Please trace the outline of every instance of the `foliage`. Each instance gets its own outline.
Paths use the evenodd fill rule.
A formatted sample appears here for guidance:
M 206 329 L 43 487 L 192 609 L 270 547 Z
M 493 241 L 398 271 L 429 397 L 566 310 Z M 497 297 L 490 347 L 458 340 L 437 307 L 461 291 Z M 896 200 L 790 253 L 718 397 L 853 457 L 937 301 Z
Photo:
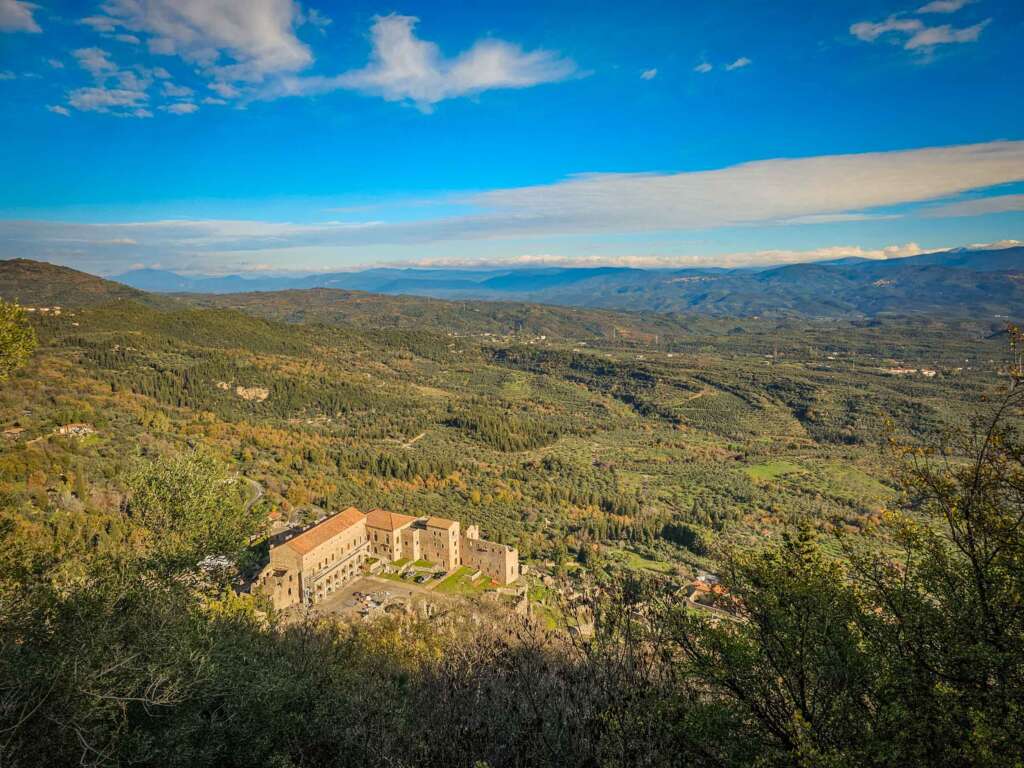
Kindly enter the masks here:
M 6 380 L 12 371 L 24 365 L 31 355 L 36 346 L 36 336 L 33 328 L 28 324 L 24 310 L 16 304 L 11 304 L 0 299 L 0 382 Z
M 1007 371 L 988 324 L 920 320 L 808 323 L 617 315 L 515 306 L 492 307 L 358 297 L 359 307 L 317 307 L 318 324 L 292 324 L 290 297 L 238 299 L 245 312 L 123 300 L 109 285 L 89 284 L 115 304 L 29 318 L 41 344 L 29 368 L 0 387 L 0 763 L 7 765 L 378 765 L 774 766 L 1019 765 L 1022 701 L 1021 386 L 971 431 L 954 431 Z M 266 519 L 307 520 L 351 504 L 450 517 L 481 525 L 488 538 L 515 545 L 533 570 L 548 560 L 576 602 L 557 604 L 556 591 L 531 583 L 538 625 L 513 620 L 496 602 L 453 607 L 440 618 L 346 626 L 310 617 L 265 615 L 255 599 L 226 590 L 230 570 L 252 571 L 267 551 L 258 538 Z M 694 608 L 678 590 L 699 568 L 716 571 L 727 589 L 715 607 Z M 885 479 L 883 446 L 913 445 L 894 481 Z M 530 336 L 551 323 L 559 338 Z M 379 328 L 364 327 L 385 308 Z
M 191 453 L 152 463 L 141 464 L 126 478 L 127 491 L 123 513 L 137 528 L 137 550 L 156 567 L 176 572 L 193 569 L 205 558 L 236 558 L 264 525 L 264 513 L 244 504 L 238 494 L 234 479 L 228 477 L 213 458 L 201 453 Z
M 899 549 L 885 553 L 849 543 L 845 562 L 826 556 L 805 530 L 778 549 L 732 554 L 723 575 L 730 592 L 716 603 L 737 617 L 727 621 L 688 613 L 675 616 L 675 640 L 705 687 L 728 703 L 736 728 L 760 745 L 762 765 L 954 765 L 993 766 L 1021 765 L 1024 718 L 1024 561 L 1020 531 L 1024 516 L 1024 446 L 1016 429 L 1024 394 L 1018 386 L 988 416 L 935 452 L 919 448 L 910 452 L 901 479 L 906 495 L 906 512 L 893 514 L 888 523 Z

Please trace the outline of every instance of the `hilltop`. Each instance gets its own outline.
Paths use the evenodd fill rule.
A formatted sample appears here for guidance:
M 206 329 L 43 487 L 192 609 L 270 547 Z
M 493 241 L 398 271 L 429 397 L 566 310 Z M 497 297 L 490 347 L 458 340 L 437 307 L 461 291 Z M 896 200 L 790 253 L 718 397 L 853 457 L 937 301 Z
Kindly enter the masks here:
M 81 307 L 126 300 L 145 301 L 150 300 L 145 292 L 120 283 L 108 280 L 80 271 L 44 262 L 18 258 L 0 261 L 0 298 L 27 306 L 44 306 Z

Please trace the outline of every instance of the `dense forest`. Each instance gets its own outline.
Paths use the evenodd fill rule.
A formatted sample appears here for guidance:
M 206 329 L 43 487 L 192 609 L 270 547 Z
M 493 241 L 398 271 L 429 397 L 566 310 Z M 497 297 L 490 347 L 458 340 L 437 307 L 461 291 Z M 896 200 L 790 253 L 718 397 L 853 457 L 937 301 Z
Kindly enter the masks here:
M 197 309 L 171 299 L 106 296 L 55 314 L 0 304 L 0 534 L 4 539 L 0 586 L 0 762 L 12 765 L 705 765 L 709 766 L 1014 765 L 1021 752 L 1022 668 L 1020 392 L 1007 350 L 1014 336 L 984 323 L 928 320 L 798 322 L 616 316 L 609 327 L 559 314 L 557 335 L 540 334 L 501 316 L 474 327 L 465 308 L 441 307 L 444 322 L 350 322 L 343 313 L 311 320 L 253 306 Z M 595 635 L 584 642 L 561 622 L 513 621 L 497 609 L 355 626 L 278 616 L 198 563 L 219 555 L 243 571 L 257 561 L 268 518 L 300 520 L 349 505 L 454 517 L 518 548 L 525 563 L 574 580 L 594 617 Z M 700 570 L 714 570 L 726 586 L 716 611 L 693 612 L 677 590 Z M 538 584 L 530 590 L 557 619 L 574 609 L 553 604 Z M 253 501 L 237 478 L 248 478 L 264 493 Z

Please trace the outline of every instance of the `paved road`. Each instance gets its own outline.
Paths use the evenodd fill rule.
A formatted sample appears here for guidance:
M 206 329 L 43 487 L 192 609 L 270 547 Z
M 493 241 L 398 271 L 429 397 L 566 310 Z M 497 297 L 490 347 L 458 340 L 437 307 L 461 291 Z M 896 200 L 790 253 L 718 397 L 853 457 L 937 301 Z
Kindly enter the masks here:
M 247 513 L 250 510 L 254 504 L 258 502 L 264 495 L 264 489 L 262 485 L 253 479 L 246 477 L 241 477 L 240 480 L 249 484 L 249 485 L 254 491 L 253 497 L 247 501 L 244 508 Z

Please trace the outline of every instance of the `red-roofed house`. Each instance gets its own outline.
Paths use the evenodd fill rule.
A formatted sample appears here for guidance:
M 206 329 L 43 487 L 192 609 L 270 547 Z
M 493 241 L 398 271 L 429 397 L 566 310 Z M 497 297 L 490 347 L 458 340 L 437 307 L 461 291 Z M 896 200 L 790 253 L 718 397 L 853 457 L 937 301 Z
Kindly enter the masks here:
M 410 535 L 407 531 L 418 519 L 379 508 L 370 511 L 367 515 L 366 524 L 371 554 L 387 561 L 392 561 L 407 557 L 414 560 L 420 557 L 418 538 Z
M 273 546 L 270 551 L 270 563 L 263 569 L 256 586 L 269 596 L 275 608 L 281 609 L 296 605 L 318 602 L 360 574 L 362 564 L 368 554 L 369 548 L 365 515 L 354 507 L 350 507 Z

